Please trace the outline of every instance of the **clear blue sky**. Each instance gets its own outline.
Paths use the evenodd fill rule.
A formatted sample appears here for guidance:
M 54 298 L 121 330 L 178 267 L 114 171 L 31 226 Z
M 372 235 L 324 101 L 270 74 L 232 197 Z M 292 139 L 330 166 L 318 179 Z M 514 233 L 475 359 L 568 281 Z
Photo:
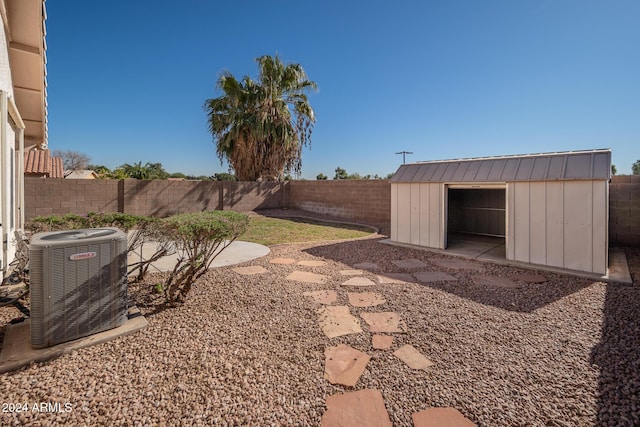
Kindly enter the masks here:
M 630 173 L 631 164 L 640 157 L 640 0 L 580 0 L 302 1 L 287 0 L 228 2 L 197 0 L 114 0 L 106 1 L 56 0 L 47 2 L 49 148 L 81 151 L 89 155 L 93 163 L 114 167 L 124 163 L 161 162 L 167 171 L 203 175 L 227 171 L 217 158 L 202 106 L 206 98 L 218 96 L 215 85 L 222 69 L 239 77 L 256 75 L 255 57 L 278 53 L 284 61 L 300 63 L 320 89 L 309 97 L 317 118 L 310 150 L 304 150 L 302 178 L 314 179 L 320 173 L 333 177 L 337 165 L 352 173 L 385 175 L 396 170 L 403 159 L 395 151 L 412 150 L 406 161 L 414 161 L 601 148 L 611 148 L 618 173 Z

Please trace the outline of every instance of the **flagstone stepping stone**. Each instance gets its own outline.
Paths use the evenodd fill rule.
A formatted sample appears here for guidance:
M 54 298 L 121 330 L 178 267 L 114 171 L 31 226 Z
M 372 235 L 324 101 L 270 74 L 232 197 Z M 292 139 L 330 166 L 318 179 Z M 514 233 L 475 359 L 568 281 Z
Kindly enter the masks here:
M 240 274 L 245 275 L 249 275 L 262 274 L 268 272 L 268 270 L 261 266 L 247 266 L 245 267 L 239 267 L 233 268 L 233 271 Z
M 428 359 L 412 346 L 408 344 L 401 347 L 392 354 L 399 358 L 412 369 L 420 369 L 424 370 L 429 367 L 434 365 L 434 363 Z
M 297 265 L 313 267 L 318 267 L 327 265 L 328 264 L 324 261 L 314 260 L 302 260 L 297 262 Z
M 467 418 L 455 408 L 449 407 L 435 407 L 413 414 L 412 416 L 414 427 L 476 427 L 477 425 Z
M 355 307 L 371 307 L 386 303 L 386 301 L 382 295 L 377 293 L 364 292 L 362 293 L 354 293 L 348 292 L 348 299 L 350 304 Z
M 287 280 L 296 281 L 307 283 L 323 284 L 327 279 L 327 275 L 318 274 L 310 272 L 300 271 L 296 270 L 290 274 L 286 278 Z
M 376 283 L 369 279 L 365 277 L 353 277 L 342 283 L 343 286 L 356 286 L 363 287 L 374 286 L 377 284 Z
M 443 268 L 446 268 L 458 270 L 484 270 L 484 267 L 480 264 L 465 260 L 457 259 L 437 259 L 435 260 L 431 260 L 431 262 Z
M 382 335 L 374 334 L 372 337 L 372 345 L 374 349 L 383 350 L 390 349 L 393 343 L 393 336 L 386 335 Z
M 402 260 L 398 260 L 390 261 L 394 264 L 400 268 L 405 268 L 409 269 L 414 268 L 422 268 L 426 266 L 426 264 L 420 260 L 416 259 L 404 259 Z
M 475 284 L 483 286 L 497 287 L 502 288 L 512 289 L 516 289 L 522 286 L 514 282 L 509 279 L 500 277 L 492 276 L 473 276 L 472 279 Z
M 269 262 L 273 264 L 281 264 L 285 265 L 287 264 L 291 264 L 295 263 L 295 259 L 289 258 L 275 258 L 269 261 Z
M 382 275 L 377 275 L 377 279 L 380 284 L 389 284 L 404 283 L 408 283 L 415 282 L 415 278 L 411 274 L 407 273 L 385 273 Z
M 353 388 L 364 371 L 371 357 L 367 354 L 344 344 L 333 347 L 330 347 L 325 350 L 325 367 L 324 378 L 333 384 L 339 384 L 351 387 Z
M 356 426 L 379 427 L 391 427 L 392 425 L 382 397 L 382 393 L 376 389 L 365 389 L 358 391 L 334 395 L 327 397 L 326 402 L 327 409 L 321 419 L 321 427 L 335 427 Z
M 459 280 L 453 276 L 452 276 L 447 273 L 441 272 L 417 272 L 412 275 L 420 282 L 431 282 L 450 281 L 454 281 Z
M 370 333 L 387 333 L 406 332 L 406 326 L 398 314 L 393 312 L 377 312 L 371 313 L 365 312 L 359 314 L 369 326 Z
M 320 327 L 328 338 L 332 338 L 344 335 L 363 332 L 358 319 L 351 314 L 348 306 L 326 306 L 318 309 Z
M 309 297 L 313 299 L 315 303 L 322 304 L 331 304 L 336 301 L 337 297 L 336 291 L 330 290 L 321 290 L 319 291 L 312 291 L 304 292 L 303 295 Z
M 536 274 L 525 274 L 521 273 L 519 274 L 515 274 L 511 276 L 511 279 L 528 283 L 543 283 L 547 281 L 546 277 Z
M 352 276 L 362 275 L 363 273 L 363 271 L 361 270 L 353 269 L 350 269 L 346 270 L 341 270 L 340 273 L 341 275 Z
M 377 270 L 380 268 L 377 264 L 369 262 L 365 262 L 361 263 L 353 264 L 353 268 L 356 269 L 373 270 Z

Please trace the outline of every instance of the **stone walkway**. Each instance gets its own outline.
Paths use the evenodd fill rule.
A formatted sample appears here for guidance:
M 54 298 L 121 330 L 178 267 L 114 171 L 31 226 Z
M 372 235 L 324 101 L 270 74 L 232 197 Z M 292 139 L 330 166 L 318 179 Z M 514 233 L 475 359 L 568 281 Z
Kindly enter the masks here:
M 330 289 L 304 292 L 303 296 L 320 306 L 317 311 L 319 327 L 329 339 L 345 335 L 366 333 L 362 328 L 362 321 L 366 324 L 371 335 L 371 345 L 374 350 L 391 351 L 394 346 L 394 334 L 406 334 L 408 329 L 404 319 L 394 312 L 361 310 L 385 305 L 387 301 L 383 294 L 376 292 L 359 292 L 360 288 L 390 285 L 406 282 L 430 282 L 457 281 L 456 277 L 444 271 L 417 271 L 413 273 L 385 273 L 375 262 L 364 262 L 339 272 L 345 279 L 341 285 L 347 289 L 347 303 L 339 303 L 339 296 L 336 290 Z M 326 409 L 320 425 L 325 427 L 358 425 L 375 426 L 390 426 L 391 422 L 380 390 L 366 389 L 329 396 L 326 401 Z M 332 383 L 354 388 L 365 370 L 372 356 L 345 344 L 325 348 L 325 365 L 324 378 Z M 455 408 L 430 408 L 412 415 L 413 422 L 416 427 L 440 426 L 476 426 Z M 472 278 L 476 285 L 509 288 L 518 288 L 523 283 L 542 283 L 546 278 L 538 275 L 520 275 L 511 279 L 477 274 Z M 391 353 L 412 370 L 427 370 L 436 364 L 411 345 L 406 343 Z M 296 268 L 285 279 L 304 283 L 321 285 L 327 282 L 330 276 Z M 480 264 L 461 260 L 435 260 L 434 264 L 449 270 L 474 270 L 480 272 L 485 270 Z M 270 263 L 276 265 L 293 265 L 297 268 L 326 266 L 327 262 L 319 260 L 297 260 L 290 258 L 273 258 Z M 428 265 L 419 259 L 404 259 L 391 261 L 396 266 L 405 270 L 422 269 Z M 236 273 L 244 275 L 264 274 L 269 271 L 264 267 L 234 267 Z M 376 272 L 376 281 L 364 276 L 365 271 Z

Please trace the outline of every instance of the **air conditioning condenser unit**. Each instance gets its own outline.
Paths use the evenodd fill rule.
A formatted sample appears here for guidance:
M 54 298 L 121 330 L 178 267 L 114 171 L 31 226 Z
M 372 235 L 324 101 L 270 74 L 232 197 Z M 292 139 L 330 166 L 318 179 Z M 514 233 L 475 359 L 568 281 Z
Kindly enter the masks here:
M 47 347 L 114 328 L 126 322 L 127 318 L 127 235 L 116 228 L 97 228 L 55 232 L 39 233 L 32 236 L 30 247 L 31 345 L 35 348 Z

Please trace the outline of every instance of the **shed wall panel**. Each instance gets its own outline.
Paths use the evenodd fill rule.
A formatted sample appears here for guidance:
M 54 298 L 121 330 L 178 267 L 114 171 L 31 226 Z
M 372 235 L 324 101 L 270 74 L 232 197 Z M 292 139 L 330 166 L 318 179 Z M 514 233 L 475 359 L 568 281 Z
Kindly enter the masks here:
M 546 182 L 546 217 L 545 221 L 546 225 L 547 265 L 562 268 L 564 264 L 564 209 L 563 202 L 564 198 L 563 193 L 564 185 L 560 182 Z
M 410 243 L 411 223 L 411 191 L 410 184 L 399 184 L 397 187 L 398 210 L 397 208 L 397 228 L 398 232 L 397 237 L 397 241 L 404 243 Z
M 607 182 L 603 180 L 593 181 L 573 181 L 510 183 L 508 187 L 508 215 L 507 258 L 518 261 L 582 271 L 605 274 L 607 266 L 607 225 L 608 219 Z
M 515 253 L 514 249 L 515 245 L 514 234 L 515 214 L 514 191 L 515 193 L 514 183 L 507 183 L 505 188 L 506 218 L 506 227 L 505 250 L 505 255 L 506 259 L 511 260 L 515 259 Z
M 564 202 L 564 268 L 576 270 L 591 271 L 592 263 L 592 181 L 567 181 L 564 185 Z
M 443 185 L 433 183 L 426 184 L 429 188 L 429 203 L 430 207 L 429 214 L 429 247 L 444 249 L 443 232 L 443 226 L 447 226 L 444 223 L 442 218 L 444 206 L 443 205 L 444 201 L 442 196 L 443 194 Z
M 410 234 L 410 243 L 416 245 L 420 245 L 420 219 L 421 215 L 420 204 L 420 188 L 421 184 L 416 183 L 412 183 L 410 186 L 410 193 L 411 203 L 410 207 L 411 213 L 410 212 L 411 217 L 410 221 L 411 225 Z
M 398 185 L 391 185 L 391 201 L 390 224 L 390 228 L 391 240 L 398 241 L 398 216 L 397 214 L 400 207 L 398 203 L 397 189 Z
M 544 182 L 531 182 L 529 187 L 530 207 L 529 227 L 530 241 L 530 251 L 529 262 L 546 265 L 546 235 L 545 231 L 546 227 L 546 187 Z
M 513 193 L 515 218 L 513 231 L 514 243 L 514 259 L 526 262 L 530 262 L 530 253 L 529 249 L 530 243 L 530 232 L 529 228 L 530 208 L 530 197 L 529 190 L 530 184 L 527 182 L 516 182 L 514 185 L 514 195 Z
M 422 246 L 430 246 L 430 225 L 429 221 L 430 217 L 430 184 L 420 184 L 420 216 L 419 223 L 420 227 L 419 244 Z
M 392 208 L 390 224 L 391 240 L 398 242 L 443 249 L 442 234 L 442 193 L 442 184 L 436 183 L 391 184 L 391 204 Z

